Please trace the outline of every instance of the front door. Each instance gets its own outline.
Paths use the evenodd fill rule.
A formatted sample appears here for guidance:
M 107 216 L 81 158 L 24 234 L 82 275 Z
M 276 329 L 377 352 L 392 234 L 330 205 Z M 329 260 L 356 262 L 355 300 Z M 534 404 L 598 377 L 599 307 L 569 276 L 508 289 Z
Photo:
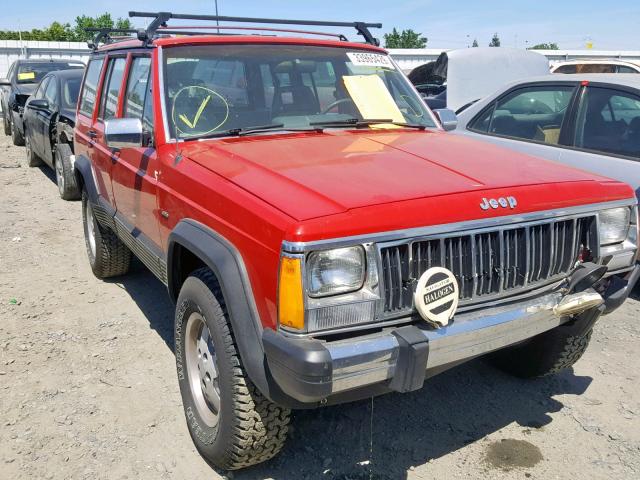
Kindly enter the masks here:
M 132 233 L 148 247 L 158 250 L 162 247 L 159 232 L 159 218 L 156 195 L 157 191 L 158 161 L 154 143 L 153 100 L 150 75 L 152 58 L 148 55 L 132 54 L 129 59 L 129 65 L 124 85 L 124 93 L 122 97 L 122 118 L 140 118 L 143 127 L 144 137 L 143 147 L 137 148 L 121 148 L 112 169 L 112 185 L 117 207 L 119 219 L 132 229 Z

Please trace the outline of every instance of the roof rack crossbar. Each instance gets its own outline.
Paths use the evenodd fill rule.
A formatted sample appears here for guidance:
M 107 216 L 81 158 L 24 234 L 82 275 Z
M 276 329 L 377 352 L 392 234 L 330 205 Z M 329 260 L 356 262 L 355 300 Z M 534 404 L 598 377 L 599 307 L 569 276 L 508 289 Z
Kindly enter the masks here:
M 181 26 L 161 27 L 158 29 L 158 33 L 165 33 L 180 34 L 190 30 L 216 30 L 216 35 L 225 35 L 217 31 L 220 30 L 231 30 L 250 31 L 273 32 L 295 33 L 311 35 L 325 36 L 337 38 L 344 42 L 349 40 L 342 34 L 326 32 L 304 30 L 292 29 L 286 29 L 266 27 L 249 27 L 222 25 L 193 26 L 179 25 Z
M 348 27 L 355 28 L 358 34 L 362 36 L 367 43 L 378 46 L 380 41 L 372 35 L 369 28 L 382 28 L 382 23 L 352 22 L 322 21 L 316 20 L 273 19 L 244 17 L 223 16 L 188 14 L 179 14 L 168 12 L 147 12 L 129 11 L 129 17 L 154 18 L 146 29 L 144 41 L 148 42 L 152 40 L 157 31 L 161 26 L 166 28 L 168 20 L 173 19 L 193 20 L 223 22 L 268 24 L 291 25 L 323 26 L 342 27 Z
M 106 28 L 85 28 L 84 31 L 90 33 L 96 33 L 95 37 L 90 41 L 87 42 L 88 47 L 93 50 L 97 49 L 101 42 L 106 43 L 113 43 L 114 39 L 111 35 L 113 33 L 121 33 L 130 34 L 132 33 L 139 34 L 139 31 L 135 29 L 123 29 L 104 27 Z

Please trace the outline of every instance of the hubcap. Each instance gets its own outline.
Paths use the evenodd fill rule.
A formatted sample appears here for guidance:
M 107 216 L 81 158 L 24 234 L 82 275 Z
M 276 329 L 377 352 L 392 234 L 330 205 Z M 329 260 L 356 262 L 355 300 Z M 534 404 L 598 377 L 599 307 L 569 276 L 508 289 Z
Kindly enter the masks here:
M 194 312 L 188 317 L 185 335 L 185 352 L 188 380 L 194 402 L 200 416 L 209 427 L 217 426 L 220 409 L 220 392 L 217 359 L 210 332 L 203 318 L 198 312 Z
M 86 201 L 85 212 L 86 223 L 87 233 L 87 242 L 89 246 L 92 257 L 95 258 L 96 254 L 95 225 L 94 221 L 93 212 L 89 201 Z
M 62 160 L 56 151 L 55 158 L 55 168 L 57 184 L 61 195 L 64 193 L 64 176 Z

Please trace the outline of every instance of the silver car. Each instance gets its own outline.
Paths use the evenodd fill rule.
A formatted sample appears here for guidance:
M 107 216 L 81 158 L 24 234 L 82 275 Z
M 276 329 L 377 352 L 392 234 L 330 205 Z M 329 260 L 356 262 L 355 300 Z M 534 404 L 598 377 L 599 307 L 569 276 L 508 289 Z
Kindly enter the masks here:
M 551 75 L 523 80 L 505 86 L 459 113 L 456 133 L 473 136 L 519 151 L 556 161 L 623 181 L 632 185 L 640 198 L 640 75 L 626 74 L 571 74 L 567 75 Z

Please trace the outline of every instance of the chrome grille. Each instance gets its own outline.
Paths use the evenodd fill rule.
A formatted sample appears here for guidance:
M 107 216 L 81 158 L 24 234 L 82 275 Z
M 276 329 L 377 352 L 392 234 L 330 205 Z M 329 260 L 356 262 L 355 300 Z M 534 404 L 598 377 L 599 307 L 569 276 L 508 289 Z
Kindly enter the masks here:
M 505 294 L 515 293 L 519 289 L 534 288 L 566 276 L 576 263 L 584 246 L 592 252 L 597 252 L 597 237 L 595 216 L 586 216 L 578 218 L 563 219 L 496 230 L 472 232 L 468 234 L 412 240 L 405 243 L 382 244 L 378 247 L 380 252 L 381 282 L 384 316 L 405 313 L 413 308 L 413 294 L 418 279 L 429 267 L 442 266 L 453 272 L 459 284 L 461 304 L 481 302 Z

